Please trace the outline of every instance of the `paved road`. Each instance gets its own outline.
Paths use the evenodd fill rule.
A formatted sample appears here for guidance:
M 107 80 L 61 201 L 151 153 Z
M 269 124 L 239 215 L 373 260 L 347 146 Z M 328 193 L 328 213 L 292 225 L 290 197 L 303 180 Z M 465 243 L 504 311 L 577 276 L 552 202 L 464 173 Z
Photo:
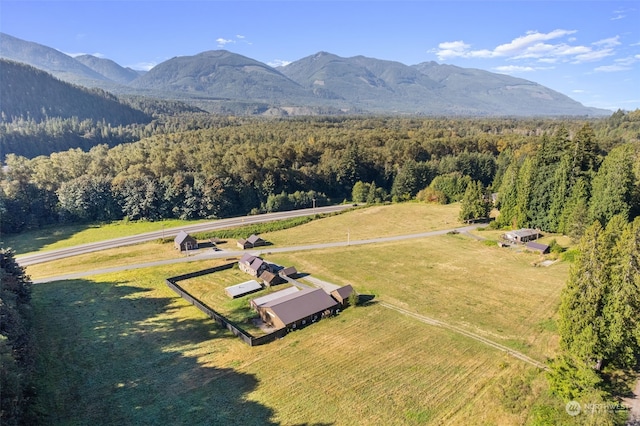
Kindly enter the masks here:
M 454 230 L 461 232 L 466 232 L 483 225 L 479 224 L 476 224 L 463 227 L 412 234 L 363 240 L 347 241 L 284 247 L 263 247 L 259 250 L 237 251 L 219 250 L 221 251 L 205 250 L 199 250 L 191 256 L 131 265 L 127 265 L 81 272 L 33 280 L 34 284 L 61 280 L 76 279 L 88 276 L 142 268 L 153 267 L 178 263 L 188 262 L 212 259 L 239 257 L 248 252 L 258 256 L 264 253 L 278 253 L 321 249 L 337 247 L 354 246 L 412 239 L 429 237 L 446 234 Z M 40 260 L 41 263 L 47 260 Z M 76 252 L 77 255 L 82 252 Z M 66 257 L 73 255 L 69 254 Z
M 354 206 L 349 204 L 336 206 L 320 207 L 282 212 L 232 218 L 168 229 L 92 243 L 38 253 L 37 254 L 15 257 L 20 266 L 27 266 L 87 253 L 123 246 L 156 240 L 161 238 L 174 237 L 181 231 L 192 233 L 222 229 L 251 224 L 260 223 L 318 214 L 339 212 Z

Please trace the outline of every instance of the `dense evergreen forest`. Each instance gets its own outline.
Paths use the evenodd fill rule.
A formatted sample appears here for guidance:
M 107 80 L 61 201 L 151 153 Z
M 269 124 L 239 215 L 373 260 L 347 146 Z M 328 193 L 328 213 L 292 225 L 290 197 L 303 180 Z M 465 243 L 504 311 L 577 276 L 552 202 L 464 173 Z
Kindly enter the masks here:
M 32 337 L 31 328 L 32 313 L 31 304 L 31 283 L 24 271 L 16 262 L 12 251 L 0 248 L 0 404 L 0 417 L 3 425 L 34 424 L 34 416 L 29 410 L 29 401 L 34 394 L 33 385 L 34 356 L 35 348 Z
M 637 216 L 639 208 L 639 173 L 640 112 L 617 112 L 607 119 L 588 122 L 577 120 L 458 119 L 358 117 L 336 117 L 287 119 L 213 118 L 196 114 L 166 119 L 147 138 L 110 148 L 102 143 L 85 151 L 78 148 L 30 159 L 14 154 L 7 155 L 0 185 L 1 232 L 18 232 L 61 221 L 105 221 L 125 218 L 139 220 L 212 218 L 311 206 L 314 198 L 318 204 L 351 200 L 358 202 L 400 201 L 415 198 L 444 203 L 461 200 L 470 182 L 480 183 L 481 191 L 498 193 L 499 226 L 528 226 L 580 236 L 586 224 L 596 218 L 604 223 L 615 214 Z

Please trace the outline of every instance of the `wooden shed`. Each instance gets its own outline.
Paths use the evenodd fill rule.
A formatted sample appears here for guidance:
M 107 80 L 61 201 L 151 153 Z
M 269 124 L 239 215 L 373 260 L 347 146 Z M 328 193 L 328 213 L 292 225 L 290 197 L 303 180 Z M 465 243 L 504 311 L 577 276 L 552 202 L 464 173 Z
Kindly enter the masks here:
M 241 239 L 237 241 L 238 248 L 239 247 L 244 249 L 248 249 L 266 245 L 266 241 L 254 234 L 253 234 L 246 239 Z
M 192 237 L 184 231 L 180 231 L 177 235 L 174 240 L 174 247 L 179 250 L 182 251 L 198 249 L 198 243 L 196 239 Z
M 278 272 L 279 275 L 284 278 L 285 277 L 295 278 L 296 277 L 298 273 L 295 267 L 294 266 L 291 266 L 280 269 Z
M 527 242 L 525 246 L 527 250 L 529 250 L 541 253 L 541 254 L 545 254 L 549 253 L 550 249 L 551 248 L 547 245 L 543 244 L 534 242 Z
M 259 276 L 259 278 L 263 281 L 265 285 L 270 286 L 271 286 L 283 283 L 284 281 L 280 276 L 268 270 L 264 270 Z
M 349 298 L 354 291 L 353 287 L 351 285 L 347 285 L 332 291 L 330 294 L 332 297 L 344 307 L 349 305 Z

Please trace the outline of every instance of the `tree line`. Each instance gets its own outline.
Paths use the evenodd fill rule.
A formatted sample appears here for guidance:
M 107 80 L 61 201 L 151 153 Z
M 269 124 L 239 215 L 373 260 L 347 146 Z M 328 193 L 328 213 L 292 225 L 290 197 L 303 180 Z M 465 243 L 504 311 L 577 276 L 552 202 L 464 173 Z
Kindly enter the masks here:
M 34 394 L 33 386 L 34 356 L 34 347 L 31 329 L 32 316 L 31 301 L 31 283 L 24 271 L 15 261 L 13 251 L 0 249 L 0 422 L 4 425 L 34 424 L 34 415 L 29 408 L 29 403 Z
M 625 143 L 636 141 L 640 130 L 640 115 L 624 114 L 613 118 L 624 131 L 609 129 L 610 121 L 586 122 L 578 120 L 445 119 L 382 117 L 312 117 L 272 120 L 227 117 L 210 120 L 187 116 L 167 120 L 177 131 L 160 130 L 141 140 L 112 147 L 102 144 L 83 151 L 77 148 L 31 159 L 13 154 L 7 155 L 0 185 L 0 230 L 13 233 L 61 221 L 105 221 L 117 219 L 210 218 L 311 206 L 352 199 L 357 202 L 380 202 L 416 199 L 445 203 L 462 200 L 471 182 L 477 192 L 497 192 L 501 214 L 497 222 L 503 226 L 533 226 L 549 231 L 567 231 L 576 227 L 576 237 L 593 217 L 603 221 L 615 214 L 624 213 L 629 217 L 638 213 L 637 178 L 639 171 L 636 145 Z M 601 141 L 598 134 L 619 135 L 619 139 Z M 615 191 L 606 185 L 613 180 L 621 186 Z

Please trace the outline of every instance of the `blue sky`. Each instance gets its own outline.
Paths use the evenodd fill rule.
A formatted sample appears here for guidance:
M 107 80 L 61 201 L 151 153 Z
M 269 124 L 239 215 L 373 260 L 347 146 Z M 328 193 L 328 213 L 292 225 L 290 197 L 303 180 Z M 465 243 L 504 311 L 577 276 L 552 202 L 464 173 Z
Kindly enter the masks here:
M 362 0 L 340 1 L 215 1 L 90 0 L 58 1 L 0 0 L 0 30 L 13 36 L 52 47 L 69 54 L 87 53 L 111 59 L 124 66 L 145 69 L 175 56 L 192 55 L 208 50 L 226 49 L 272 65 L 284 64 L 323 51 L 346 57 L 359 55 L 401 62 L 408 65 L 432 61 L 508 74 L 537 82 L 569 96 L 585 105 L 611 109 L 635 110 L 640 107 L 640 4 L 639 0 L 607 1 L 576 0 L 554 1 L 368 1 Z

